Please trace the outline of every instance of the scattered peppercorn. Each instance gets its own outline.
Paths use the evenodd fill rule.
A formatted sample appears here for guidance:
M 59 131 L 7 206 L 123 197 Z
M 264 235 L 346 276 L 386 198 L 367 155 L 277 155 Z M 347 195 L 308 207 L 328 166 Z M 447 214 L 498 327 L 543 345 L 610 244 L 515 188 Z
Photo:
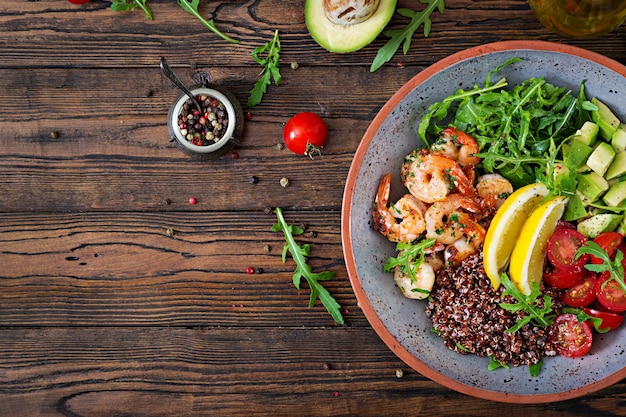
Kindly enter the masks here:
M 255 269 L 253 267 L 249 266 L 248 268 L 247 266 L 246 273 L 249 274 L 253 274 L 255 273 Z
M 269 214 L 273 214 L 273 211 L 271 207 L 264 207 L 264 211 L 263 209 L 264 214 L 269 215 Z
M 238 153 L 234 151 L 231 155 L 232 159 L 239 159 L 239 155 Z
M 245 115 L 246 120 L 252 120 L 253 116 L 254 115 L 250 112 L 246 112 Z
M 250 177 L 249 181 L 251 184 L 255 184 L 258 183 L 259 179 L 257 178 L 259 177 L 253 176 L 251 177 Z
M 280 185 L 283 187 L 285 187 L 289 186 L 290 182 L 288 178 L 284 177 L 280 179 Z
M 193 196 L 192 195 L 189 199 L 189 204 L 193 205 L 197 204 L 197 199 Z
M 271 246 L 269 245 L 265 245 L 263 249 L 265 253 L 267 253 L 271 252 Z
M 310 231 L 309 234 L 310 237 L 313 238 L 317 237 L 317 233 L 313 231 Z
M 279 150 L 283 150 L 284 148 L 284 144 L 282 143 L 277 143 L 276 148 Z
M 57 139 L 59 136 L 59 132 L 55 131 L 53 131 L 50 133 L 50 137 L 53 139 Z
M 401 369 L 397 369 L 395 372 L 396 377 L 398 378 L 402 378 L 404 375 L 404 371 Z
M 175 233 L 173 229 L 172 228 L 168 228 L 167 230 L 166 228 L 166 235 L 170 237 L 174 236 Z
M 294 70 L 298 69 L 299 65 L 298 63 L 294 61 L 293 63 L 292 61 L 290 65 L 293 70 Z
M 329 363 L 324 363 L 323 365 L 323 369 L 326 370 L 331 370 L 332 368 L 331 364 Z

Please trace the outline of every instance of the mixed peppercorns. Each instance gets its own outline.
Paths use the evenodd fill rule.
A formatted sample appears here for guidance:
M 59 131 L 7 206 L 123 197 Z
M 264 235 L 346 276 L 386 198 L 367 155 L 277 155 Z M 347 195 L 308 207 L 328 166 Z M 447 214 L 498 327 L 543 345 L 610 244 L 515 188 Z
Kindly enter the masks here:
M 227 111 L 223 103 L 218 99 L 205 95 L 197 95 L 197 100 L 200 104 L 202 111 L 198 110 L 190 98 L 185 102 L 178 117 L 178 126 L 183 137 L 195 146 L 208 146 L 217 142 L 223 137 L 228 127 L 229 120 Z

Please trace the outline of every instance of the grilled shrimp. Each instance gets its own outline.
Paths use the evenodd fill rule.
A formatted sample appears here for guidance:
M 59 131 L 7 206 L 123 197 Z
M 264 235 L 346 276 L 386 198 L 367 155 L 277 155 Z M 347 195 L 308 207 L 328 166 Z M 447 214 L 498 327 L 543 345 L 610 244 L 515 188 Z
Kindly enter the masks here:
M 426 207 L 423 203 L 410 194 L 406 194 L 390 207 L 389 204 L 389 198 L 392 178 L 391 174 L 387 174 L 381 179 L 372 209 L 373 215 L 373 225 L 376 230 L 394 242 L 410 243 L 417 239 L 426 229 L 426 225 L 423 217 Z
M 456 194 L 450 194 L 446 200 L 434 203 L 429 207 L 424 216 L 426 224 L 426 237 L 435 239 L 436 241 L 445 245 L 450 245 L 462 238 L 469 242 L 481 244 L 484 239 L 485 231 L 472 217 L 468 212 L 479 213 L 481 209 L 480 205 L 472 198 Z
M 464 195 L 472 195 L 476 192 L 472 183 L 468 178 L 457 162 L 445 156 L 438 154 L 433 154 L 428 150 L 423 148 L 412 151 L 405 159 L 401 169 L 401 178 L 404 184 L 412 195 L 418 199 L 426 203 L 432 203 L 444 200 L 455 188 L 460 193 Z
M 431 148 L 434 153 L 443 155 L 459 163 L 462 168 L 472 168 L 480 162 L 480 158 L 472 155 L 479 152 L 479 147 L 474 138 L 464 132 L 449 127 L 440 132 L 440 138 L 433 144 Z
M 499 174 L 485 174 L 478 178 L 476 188 L 478 195 L 481 200 L 481 205 L 487 209 L 498 209 L 503 204 L 505 199 L 513 192 L 513 186 L 508 180 Z

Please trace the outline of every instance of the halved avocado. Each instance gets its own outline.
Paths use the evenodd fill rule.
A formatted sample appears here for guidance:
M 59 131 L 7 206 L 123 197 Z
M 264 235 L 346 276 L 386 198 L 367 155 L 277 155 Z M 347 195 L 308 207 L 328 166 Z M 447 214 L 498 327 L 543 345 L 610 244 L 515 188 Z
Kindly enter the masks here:
M 330 21 L 325 14 L 323 4 L 323 0 L 306 0 L 305 7 L 305 19 L 308 30 L 315 41 L 321 46 L 330 52 L 343 53 L 347 53 L 356 51 L 364 47 L 373 41 L 382 31 L 391 19 L 396 7 L 397 0 L 381 0 L 375 13 L 365 21 L 351 25 L 345 26 L 338 25 Z

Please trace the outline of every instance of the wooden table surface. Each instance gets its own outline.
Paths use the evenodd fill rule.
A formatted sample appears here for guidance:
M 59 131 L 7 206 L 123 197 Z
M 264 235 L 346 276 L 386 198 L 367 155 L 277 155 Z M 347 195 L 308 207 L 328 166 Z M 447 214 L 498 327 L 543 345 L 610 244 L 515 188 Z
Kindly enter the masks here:
M 2 0 L 0 18 L 0 416 L 501 416 L 626 415 L 626 380 L 586 397 L 551 404 L 533 405 L 504 404 L 470 397 L 443 387 L 405 366 L 376 335 L 357 305 L 343 262 L 340 227 L 343 187 L 355 151 L 370 121 L 394 92 L 421 70 L 452 53 L 487 42 L 518 39 L 542 39 L 584 47 L 626 64 L 626 27 L 596 40 L 570 40 L 552 34 L 537 23 L 525 0 L 447 0 L 445 15 L 434 13 L 430 37 L 416 35 L 407 56 L 399 55 L 374 74 L 368 68 L 384 38 L 353 54 L 330 54 L 312 40 L 303 21 L 304 0 L 244 0 L 228 2 L 201 1 L 201 15 L 214 18 L 219 28 L 242 42 L 238 46 L 224 42 L 170 0 L 149 0 L 155 19 L 149 22 L 142 12 L 111 12 L 109 2 L 95 0 L 81 7 L 62 0 Z M 250 114 L 236 158 L 229 154 L 215 161 L 202 163 L 186 157 L 169 142 L 166 114 L 178 91 L 158 68 L 163 55 L 187 83 L 204 76 L 230 89 Z M 296 291 L 291 282 L 294 262 L 281 263 L 282 234 L 269 231 L 277 219 L 270 209 L 282 206 L 288 223 L 307 226 L 297 241 L 311 244 L 310 264 L 315 271 L 332 270 L 337 276 L 325 285 L 341 305 L 347 325 L 337 326 L 321 305 L 308 309 L 308 286 Z M 300 110 L 319 113 L 329 125 L 330 138 L 322 156 L 313 160 L 279 149 L 284 122 Z M 280 86 L 270 86 L 261 104 L 249 110 L 244 105 L 261 68 L 251 58 L 251 50 L 269 41 L 277 28 L 282 44 Z M 395 14 L 391 26 L 402 27 L 408 21 Z M 403 6 L 421 8 L 420 2 L 400 1 Z M 282 176 L 290 180 L 289 187 L 280 186 Z

